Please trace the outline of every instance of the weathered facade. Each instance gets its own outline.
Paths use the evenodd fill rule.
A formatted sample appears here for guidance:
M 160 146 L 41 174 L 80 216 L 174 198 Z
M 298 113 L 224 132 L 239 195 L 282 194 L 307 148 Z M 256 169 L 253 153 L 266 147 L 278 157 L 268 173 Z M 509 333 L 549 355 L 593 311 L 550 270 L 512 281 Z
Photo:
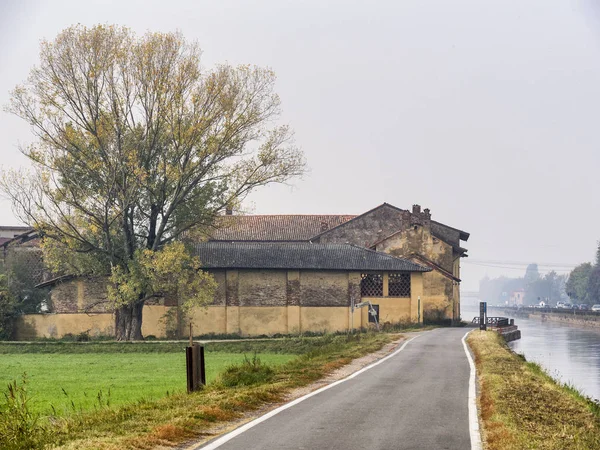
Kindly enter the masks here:
M 184 334 L 191 319 L 197 333 L 256 335 L 313 331 L 338 331 L 367 326 L 372 319 L 365 308 L 352 312 L 352 304 L 369 301 L 378 311 L 378 321 L 383 322 L 447 320 L 455 323 L 460 320 L 460 258 L 466 256 L 466 250 L 459 245 L 470 237 L 468 233 L 432 220 L 430 211 L 415 204 L 410 212 L 385 203 L 361 215 L 279 215 L 257 216 L 226 215 L 207 236 L 208 242 L 196 243 L 196 252 L 203 264 L 203 269 L 211 272 L 219 285 L 211 305 L 195 310 L 187 317 L 180 316 L 174 299 L 164 299 L 144 307 L 143 335 L 172 336 Z M 59 337 L 67 333 L 114 334 L 114 319 L 103 280 L 72 279 L 63 277 L 41 284 L 52 288 L 51 296 L 54 314 L 23 317 L 18 337 L 50 336 Z
M 208 242 L 197 244 L 196 251 L 203 262 L 203 269 L 212 273 L 218 285 L 213 301 L 209 306 L 195 309 L 188 317 L 178 317 L 178 309 L 164 302 L 144 307 L 143 334 L 160 337 L 184 335 L 191 320 L 197 334 L 238 334 L 242 336 L 342 331 L 369 326 L 376 319 L 378 323 L 421 322 L 422 314 L 423 277 L 430 269 L 406 260 L 347 244 L 277 243 L 258 242 L 248 243 Z M 54 286 L 52 293 L 55 314 L 23 316 L 16 338 L 23 339 L 38 337 L 60 337 L 67 333 L 75 334 L 85 332 L 94 335 L 111 335 L 114 331 L 114 320 L 106 301 L 106 289 L 102 280 L 62 278 L 44 283 Z M 369 308 L 353 308 L 361 302 L 371 302 L 372 310 L 378 314 L 369 314 Z
M 289 242 L 301 241 L 319 243 L 348 243 L 361 247 L 379 251 L 401 258 L 406 258 L 431 268 L 431 272 L 423 275 L 424 290 L 423 295 L 425 319 L 433 321 L 448 320 L 454 323 L 460 321 L 460 258 L 467 256 L 467 250 L 460 245 L 461 241 L 466 241 L 470 237 L 468 233 L 432 220 L 429 209 L 421 210 L 420 205 L 414 205 L 411 212 L 385 203 L 359 216 L 345 215 L 279 215 L 257 216 L 228 216 L 223 219 L 223 226 L 217 228 L 208 238 L 214 241 L 233 242 L 264 241 Z

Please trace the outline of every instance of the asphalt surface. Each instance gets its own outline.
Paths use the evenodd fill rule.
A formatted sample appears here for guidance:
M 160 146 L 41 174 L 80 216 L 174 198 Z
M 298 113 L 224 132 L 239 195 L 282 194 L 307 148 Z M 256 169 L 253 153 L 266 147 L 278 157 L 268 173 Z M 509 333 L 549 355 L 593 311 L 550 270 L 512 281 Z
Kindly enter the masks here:
M 470 369 L 461 339 L 467 331 L 463 328 L 443 328 L 424 333 L 409 343 L 400 353 L 351 379 L 305 400 L 251 428 L 218 447 L 222 450 L 270 449 L 274 450 L 307 449 L 361 450 L 366 449 L 471 449 L 468 418 L 468 388 Z

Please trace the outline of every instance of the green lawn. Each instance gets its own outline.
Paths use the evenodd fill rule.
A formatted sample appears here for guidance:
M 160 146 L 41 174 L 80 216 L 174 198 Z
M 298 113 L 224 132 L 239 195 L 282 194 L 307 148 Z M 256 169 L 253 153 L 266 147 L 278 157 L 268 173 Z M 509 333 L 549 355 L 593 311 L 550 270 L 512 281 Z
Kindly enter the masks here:
M 186 390 L 185 353 L 130 353 L 34 354 L 12 353 L 0 354 L 0 392 L 12 380 L 19 379 L 25 371 L 28 379 L 28 390 L 32 395 L 32 403 L 33 409 L 45 415 L 54 413 L 62 415 L 81 410 L 92 410 L 101 406 L 131 403 L 144 399 L 157 399 L 172 393 L 181 392 Z M 224 368 L 231 364 L 242 362 L 245 354 L 236 353 L 206 352 L 207 383 L 211 383 Z M 265 363 L 272 365 L 280 365 L 293 359 L 298 355 L 286 354 L 260 353 L 256 355 Z

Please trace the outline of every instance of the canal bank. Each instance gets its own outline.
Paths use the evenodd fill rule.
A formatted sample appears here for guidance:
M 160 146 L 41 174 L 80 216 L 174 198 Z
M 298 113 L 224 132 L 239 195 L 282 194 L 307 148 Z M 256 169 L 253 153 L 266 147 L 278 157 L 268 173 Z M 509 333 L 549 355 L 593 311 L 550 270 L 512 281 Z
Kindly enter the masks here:
M 538 365 L 527 361 L 522 357 L 512 351 L 498 334 L 476 330 L 469 334 L 467 341 L 475 357 L 479 386 L 479 404 L 484 448 L 491 450 L 519 450 L 525 448 L 538 448 L 562 450 L 567 449 L 600 449 L 600 405 L 584 397 L 576 390 L 556 382 Z
M 567 383 L 573 386 L 585 395 L 595 399 L 600 399 L 600 328 L 576 326 L 568 323 L 552 321 L 542 321 L 538 318 L 531 318 L 516 311 L 491 308 L 490 315 L 505 316 L 515 320 L 521 332 L 521 339 L 509 343 L 509 347 L 517 353 L 524 355 L 527 360 L 537 363 L 558 382 Z M 479 312 L 474 308 L 463 308 L 462 314 L 463 320 L 470 321 Z
M 535 320 L 557 322 L 572 325 L 587 327 L 600 328 L 600 315 L 596 315 L 586 314 L 585 312 L 573 310 L 574 311 L 555 311 L 549 312 L 539 309 L 532 309 L 525 312 L 521 312 L 521 316 L 527 316 L 527 318 Z M 504 310 L 506 314 L 510 314 L 510 310 Z

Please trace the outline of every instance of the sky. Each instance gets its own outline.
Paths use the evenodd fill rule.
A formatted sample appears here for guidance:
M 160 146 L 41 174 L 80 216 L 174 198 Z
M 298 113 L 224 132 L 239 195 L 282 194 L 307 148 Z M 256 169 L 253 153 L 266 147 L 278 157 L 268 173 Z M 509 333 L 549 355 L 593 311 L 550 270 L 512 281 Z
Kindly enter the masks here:
M 188 40 L 197 41 L 203 50 L 203 67 L 210 68 L 219 63 L 250 64 L 272 68 L 278 76 L 276 89 L 282 100 L 282 121 L 294 128 L 296 144 L 303 150 L 310 170 L 303 178 L 284 185 L 266 187 L 252 194 L 244 207 L 257 214 L 360 214 L 386 201 L 405 210 L 416 204 L 430 208 L 433 219 L 471 233 L 468 243 L 469 257 L 462 260 L 462 290 L 476 291 L 482 276 L 522 276 L 527 263 L 538 262 L 542 273 L 552 269 L 565 274 L 576 264 L 593 260 L 600 235 L 600 197 L 598 193 L 600 160 L 600 8 L 591 0 L 499 0 L 307 1 L 264 0 L 244 1 L 64 0 L 60 1 L 0 0 L 0 105 L 8 104 L 10 90 L 25 80 L 31 67 L 37 63 L 40 40 L 51 40 L 63 29 L 74 24 L 122 24 L 141 34 L 147 31 L 181 31 Z M 2 111 L 0 115 L 0 164 L 4 170 L 28 165 L 17 148 L 33 139 L 30 130 L 21 119 Z M 7 200 L 0 199 L 0 225 L 18 225 Z

